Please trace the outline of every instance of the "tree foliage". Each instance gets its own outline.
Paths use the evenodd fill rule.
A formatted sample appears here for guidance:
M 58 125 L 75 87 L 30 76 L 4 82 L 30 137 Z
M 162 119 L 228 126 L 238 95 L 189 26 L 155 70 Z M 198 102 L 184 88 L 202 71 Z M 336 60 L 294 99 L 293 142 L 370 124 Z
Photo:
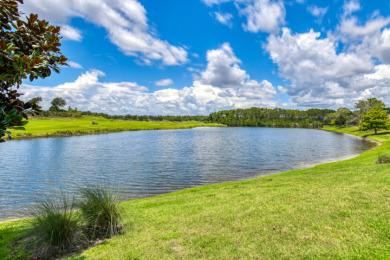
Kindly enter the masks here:
M 383 129 L 388 129 L 389 127 L 388 112 L 384 109 L 384 105 L 382 101 L 382 104 L 379 103 L 375 105 L 372 109 L 365 113 L 363 118 L 360 124 L 360 129 L 364 131 L 369 130 L 374 130 L 376 135 L 378 130 Z
M 385 105 L 383 101 L 379 100 L 376 98 L 369 98 L 366 100 L 360 100 L 355 103 L 355 108 L 359 110 L 357 110 L 357 115 L 359 120 L 362 120 L 365 114 L 373 108 L 378 105 L 383 108 L 385 107 Z
M 60 97 L 58 97 L 54 98 L 51 102 L 52 106 L 48 109 L 51 111 L 60 111 L 62 107 L 66 106 L 67 104 L 66 100 Z
M 340 107 L 336 112 L 329 114 L 324 118 L 324 122 L 325 124 L 336 125 L 340 127 L 346 126 L 347 125 L 349 120 L 352 118 L 353 114 L 349 109 L 345 107 Z
M 61 46 L 60 39 L 60 27 L 50 25 L 47 21 L 38 19 L 38 15 L 34 14 L 30 14 L 25 20 L 21 19 L 21 14 L 18 10 L 18 3 L 22 4 L 24 0 L 0 0 L 0 100 L 1 116 L 0 120 L 14 116 L 17 112 L 26 119 L 29 113 L 33 114 L 40 111 L 38 104 L 30 102 L 23 102 L 20 98 L 22 94 L 18 90 L 24 79 L 28 79 L 32 81 L 39 78 L 45 78 L 51 75 L 51 71 L 59 72 L 59 66 L 66 65 L 66 59 L 62 54 L 59 48 Z M 0 130 L 0 138 L 3 136 L 7 128 L 23 124 L 21 120 L 14 118 L 16 120 L 11 120 L 10 125 L 1 125 Z
M 38 104 L 43 101 L 42 97 L 39 96 L 37 97 L 32 98 L 29 102 L 33 104 Z
M 23 121 L 23 118 L 21 114 L 15 109 L 13 109 L 7 112 L 5 111 L 6 107 L 2 106 L 1 108 L 0 106 L 0 142 L 3 142 L 2 136 L 3 138 L 6 134 L 10 138 L 11 138 L 11 134 L 10 133 L 7 129 L 12 128 L 20 130 L 24 130 L 23 126 L 27 124 L 27 121 Z

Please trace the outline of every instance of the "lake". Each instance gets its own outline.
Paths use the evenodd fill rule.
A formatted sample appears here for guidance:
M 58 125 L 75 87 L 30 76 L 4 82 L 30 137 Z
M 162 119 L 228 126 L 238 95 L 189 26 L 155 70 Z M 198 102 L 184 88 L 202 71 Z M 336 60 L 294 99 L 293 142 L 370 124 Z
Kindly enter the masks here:
M 25 216 L 38 200 L 54 197 L 62 192 L 69 194 L 86 185 L 111 185 L 120 189 L 126 200 L 158 195 L 196 186 L 248 179 L 284 171 L 312 166 L 320 163 L 335 161 L 352 157 L 374 147 L 375 143 L 355 136 L 309 129 L 257 128 L 238 128 L 223 127 L 219 128 L 200 128 L 181 130 L 140 131 L 95 135 L 13 141 L 0 144 L 0 220 L 12 219 Z

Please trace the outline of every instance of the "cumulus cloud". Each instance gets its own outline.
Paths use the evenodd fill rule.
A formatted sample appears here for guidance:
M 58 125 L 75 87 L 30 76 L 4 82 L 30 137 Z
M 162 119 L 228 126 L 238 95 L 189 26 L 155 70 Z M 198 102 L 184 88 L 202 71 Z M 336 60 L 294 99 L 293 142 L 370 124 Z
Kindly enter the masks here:
M 207 59 L 208 63 L 205 71 L 202 72 L 200 81 L 204 84 L 212 85 L 223 88 L 236 87 L 243 85 L 244 80 L 248 78 L 246 71 L 242 70 L 238 64 L 242 62 L 236 57 L 229 43 L 224 43 L 220 48 L 215 50 L 211 50 L 207 52 Z
M 289 29 L 284 28 L 281 36 L 270 36 L 265 47 L 270 54 L 271 58 L 278 66 L 280 74 L 285 78 L 290 80 L 291 84 L 285 87 L 288 94 L 292 97 L 292 101 L 302 106 L 324 106 L 326 107 L 353 104 L 355 100 L 360 98 L 369 92 L 372 93 L 384 85 L 384 82 L 380 82 L 364 75 L 373 73 L 374 67 L 374 62 L 369 50 L 365 48 L 352 48 L 340 53 L 336 51 L 337 43 L 328 38 L 321 38 L 319 33 L 312 30 L 308 33 L 296 34 L 292 34 Z
M 60 0 L 30 0 L 21 5 L 21 10 L 27 13 L 38 13 L 41 18 L 45 18 L 52 22 L 64 24 L 74 17 L 79 17 L 100 26 L 104 27 L 108 32 L 108 37 L 112 43 L 116 45 L 123 52 L 127 55 L 138 57 L 147 64 L 151 64 L 154 61 L 161 61 L 166 65 L 179 65 L 188 62 L 187 51 L 182 47 L 174 46 L 163 40 L 157 38 L 151 31 L 149 27 L 145 9 L 139 1 L 133 0 L 122 1 L 118 0 L 85 0 L 81 1 L 75 0 L 70 0 L 66 1 Z M 65 25 L 62 30 L 62 34 L 70 39 L 77 40 L 81 40 L 81 33 L 75 28 Z
M 337 54 L 335 43 L 328 38 L 320 39 L 320 33 L 312 31 L 306 33 L 293 35 L 289 29 L 284 28 L 281 36 L 270 36 L 266 48 L 270 53 L 272 60 L 277 63 L 282 76 L 294 81 L 300 85 L 312 82 L 316 82 L 320 79 L 337 79 L 352 76 L 357 74 L 366 73 L 372 70 L 374 65 L 369 55 L 361 53 L 343 53 Z
M 155 85 L 158 86 L 169 86 L 173 84 L 174 83 L 172 79 L 162 79 L 160 80 L 155 82 Z
M 37 86 L 23 85 L 22 90 L 25 94 L 24 98 L 27 100 L 40 95 L 43 99 L 42 105 L 46 108 L 50 107 L 50 102 L 53 98 L 58 97 L 65 98 L 70 106 L 78 108 L 82 110 L 86 110 L 106 112 L 117 112 L 122 111 L 131 105 L 128 102 L 135 99 L 140 94 L 144 93 L 149 89 L 132 82 L 106 83 L 99 82 L 99 77 L 105 76 L 104 72 L 97 70 L 90 70 L 80 76 L 73 82 L 63 84 L 53 87 L 41 87 Z
M 147 88 L 134 82 L 101 82 L 99 78 L 106 75 L 100 70 L 91 70 L 81 75 L 75 81 L 52 87 L 43 87 L 23 85 L 21 91 L 25 93 L 24 98 L 27 100 L 40 95 L 44 100 L 42 104 L 45 109 L 50 106 L 49 102 L 55 97 L 65 98 L 70 106 L 76 107 L 80 110 L 86 110 L 116 114 L 201 114 L 205 115 L 222 109 L 243 108 L 258 106 L 275 107 L 279 101 L 274 99 L 278 96 L 277 90 L 270 82 L 265 80 L 261 81 L 251 80 L 245 71 L 238 66 L 239 60 L 228 43 L 224 43 L 219 49 L 208 51 L 208 66 L 193 83 L 192 86 L 181 89 L 168 88 L 149 93 Z M 170 79 L 163 79 L 159 83 L 169 83 Z

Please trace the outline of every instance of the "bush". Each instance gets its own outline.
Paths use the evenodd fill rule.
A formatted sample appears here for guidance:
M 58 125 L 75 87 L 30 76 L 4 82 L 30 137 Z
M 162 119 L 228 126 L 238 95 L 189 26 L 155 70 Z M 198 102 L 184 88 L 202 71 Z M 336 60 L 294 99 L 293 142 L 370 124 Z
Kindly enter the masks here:
M 387 156 L 381 155 L 377 158 L 379 159 L 375 162 L 378 164 L 385 164 L 390 163 L 390 156 Z
M 81 211 L 81 214 L 87 223 L 88 227 L 92 230 L 92 237 L 110 237 L 120 232 L 121 228 L 120 221 L 121 223 L 121 210 L 118 205 L 118 196 L 111 189 L 100 187 L 89 187 L 80 189 L 81 199 L 78 203 L 78 207 Z
M 74 201 L 69 201 L 65 196 L 60 199 L 43 201 L 39 203 L 36 210 L 31 214 L 33 215 L 32 224 L 28 234 L 29 239 L 27 241 L 29 245 L 28 247 L 33 247 L 34 255 L 42 257 L 49 257 L 68 250 L 81 240 L 80 232 L 79 219 L 76 213 L 73 211 L 74 207 Z

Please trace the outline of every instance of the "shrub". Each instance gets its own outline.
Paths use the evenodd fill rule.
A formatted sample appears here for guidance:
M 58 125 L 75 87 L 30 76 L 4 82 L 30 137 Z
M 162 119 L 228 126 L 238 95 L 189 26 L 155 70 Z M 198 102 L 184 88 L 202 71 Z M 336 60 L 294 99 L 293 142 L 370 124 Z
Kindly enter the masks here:
M 379 155 L 378 158 L 379 159 L 375 162 L 378 164 L 383 164 L 390 163 L 390 156 Z
M 28 232 L 28 247 L 32 247 L 35 255 L 45 258 L 68 250 L 79 242 L 81 238 L 79 230 L 79 219 L 77 215 L 73 210 L 74 208 L 74 201 L 69 201 L 65 196 L 60 199 L 52 200 L 46 200 L 39 203 L 35 211 L 32 213 L 33 217 L 31 227 Z
M 80 189 L 81 198 L 78 204 L 79 209 L 81 210 L 81 214 L 87 223 L 88 227 L 92 230 L 92 236 L 94 237 L 101 236 L 106 237 L 110 237 L 114 235 L 119 233 L 121 228 L 120 221 L 121 223 L 121 210 L 118 205 L 118 196 L 110 189 L 102 187 L 89 187 Z

